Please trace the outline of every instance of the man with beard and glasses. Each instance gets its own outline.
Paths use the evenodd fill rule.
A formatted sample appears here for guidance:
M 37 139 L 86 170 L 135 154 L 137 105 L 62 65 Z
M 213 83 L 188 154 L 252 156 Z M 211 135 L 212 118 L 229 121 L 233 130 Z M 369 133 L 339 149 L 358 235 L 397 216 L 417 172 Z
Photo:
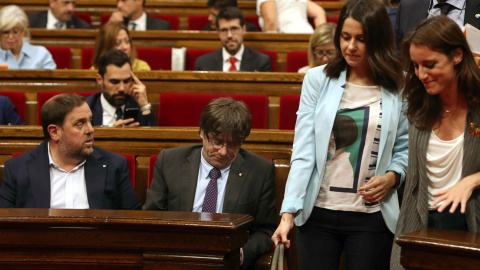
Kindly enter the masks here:
M 97 93 L 87 97 L 87 102 L 92 112 L 93 116 L 92 125 L 97 126 L 118 127 L 153 126 L 157 125 L 156 119 L 151 108 L 151 104 L 148 100 L 147 91 L 145 85 L 133 74 L 129 57 L 123 51 L 114 49 L 106 52 L 101 56 L 98 66 L 98 73 L 95 79 L 102 89 L 102 93 Z M 131 111 L 135 111 L 136 116 L 132 116 Z
M 73 15 L 76 2 L 75 0 L 49 0 L 49 10 L 47 10 L 38 12 L 28 13 L 29 27 L 32 28 L 61 29 L 89 29 L 90 25 L 86 22 Z
M 251 115 L 247 107 L 243 102 L 234 100 L 230 98 L 219 98 L 212 101 L 204 108 L 199 121 L 199 133 L 202 144 L 171 148 L 161 151 L 156 161 L 151 185 L 146 194 L 146 200 L 143 210 L 150 210 L 216 213 L 248 214 L 255 218 L 249 233 L 248 241 L 239 252 L 241 269 L 253 269 L 255 260 L 272 249 L 273 243 L 270 238 L 276 226 L 275 187 L 275 179 L 274 166 L 272 162 L 240 147 L 250 134 L 251 126 Z
M 216 23 L 218 35 L 223 47 L 223 49 L 198 57 L 195 64 L 195 70 L 212 71 L 272 71 L 271 62 L 270 57 L 266 55 L 245 47 L 243 43 L 244 36 L 246 32 L 245 19 L 241 10 L 236 7 L 227 7 L 219 11 L 216 19 Z
M 129 170 L 126 158 L 94 146 L 93 141 L 94 130 L 91 124 L 92 114 L 84 97 L 73 93 L 56 95 L 48 100 L 41 109 L 41 119 L 44 135 L 46 140 L 34 149 L 17 157 L 6 161 L 2 185 L 0 187 L 0 208 L 47 208 L 80 209 L 128 209 L 132 210 L 141 208 L 129 176 Z

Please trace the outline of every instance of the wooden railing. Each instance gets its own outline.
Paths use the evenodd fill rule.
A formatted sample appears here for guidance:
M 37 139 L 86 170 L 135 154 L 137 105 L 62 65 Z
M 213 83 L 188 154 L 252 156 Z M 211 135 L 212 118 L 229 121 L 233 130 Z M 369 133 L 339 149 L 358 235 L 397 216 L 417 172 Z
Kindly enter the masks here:
M 300 94 L 304 74 L 291 73 L 235 72 L 231 73 L 221 72 L 195 72 L 151 71 L 149 72 L 136 72 L 136 76 L 146 85 L 149 99 L 152 104 L 156 116 L 157 114 L 159 97 L 161 93 L 175 92 L 180 93 L 212 93 L 235 94 L 255 94 L 268 96 L 268 111 L 267 128 L 273 129 L 278 128 L 278 116 L 280 95 Z M 33 70 L 26 72 L 22 70 L 2 70 L 2 80 L 0 80 L 0 91 L 17 91 L 24 92 L 27 98 L 26 119 L 27 124 L 35 125 L 37 121 L 37 93 L 43 91 L 101 91 L 95 80 L 96 72 L 87 70 Z
M 248 215 L 147 211 L 119 210 L 71 210 L 49 209 L 0 209 L 0 269 L 168 269 L 240 269 L 240 248 L 247 242 L 249 225 L 254 219 Z

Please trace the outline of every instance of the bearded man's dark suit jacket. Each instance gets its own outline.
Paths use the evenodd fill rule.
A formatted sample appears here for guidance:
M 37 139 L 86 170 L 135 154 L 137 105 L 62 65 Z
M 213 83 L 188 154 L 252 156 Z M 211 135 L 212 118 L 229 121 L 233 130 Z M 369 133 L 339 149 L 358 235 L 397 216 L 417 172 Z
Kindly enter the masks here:
M 400 50 L 402 41 L 413 28 L 418 23 L 422 20 L 428 17 L 428 13 L 429 5 L 431 0 L 402 0 L 399 5 L 397 13 L 396 24 L 395 38 L 396 40 L 397 50 Z M 470 24 L 476 28 L 480 28 L 480 18 L 476 18 L 475 14 L 480 14 L 480 0 L 466 0 L 465 10 L 462 12 L 465 12 L 464 20 L 464 24 Z
M 51 191 L 50 178 L 50 171 L 47 140 L 34 149 L 15 158 L 6 161 L 2 185 L 0 187 L 0 208 L 50 208 Z M 139 209 L 140 207 L 137 197 L 129 176 L 128 164 L 126 158 L 94 146 L 94 150 L 92 154 L 87 157 L 84 166 L 86 186 L 89 205 L 90 209 L 125 209 L 130 210 Z
M 46 28 L 48 15 L 48 11 L 42 11 L 38 12 L 30 13 L 27 14 L 29 21 L 29 28 Z M 74 16 L 72 16 L 70 21 L 67 22 L 67 24 L 66 28 L 69 29 L 89 29 L 90 25 L 86 22 Z
M 92 126 L 101 126 L 103 123 L 103 108 L 101 104 L 101 97 L 102 93 L 95 93 L 95 94 L 88 96 L 86 100 L 92 112 Z M 135 122 L 139 122 L 140 126 L 157 126 L 157 122 L 152 110 L 150 114 L 144 115 L 139 111 L 138 116 Z M 127 95 L 125 106 L 125 108 L 140 108 L 138 104 L 132 95 Z
M 271 60 L 269 56 L 255 51 L 244 46 L 244 52 L 242 56 L 242 60 L 240 66 L 240 71 L 261 71 L 268 72 L 272 71 Z M 197 58 L 195 65 L 195 70 L 210 71 L 223 71 L 223 65 L 222 50 L 218 50 L 201 56 Z
M 248 242 L 243 248 L 244 258 L 242 269 L 251 269 L 256 258 L 272 249 L 273 243 L 270 239 L 276 227 L 275 186 L 274 168 L 273 163 L 244 149 L 240 149 L 238 154 L 231 166 L 225 190 L 225 196 L 222 213 L 243 214 L 249 214 L 255 219 L 250 231 Z M 153 179 L 150 187 L 147 191 L 146 202 L 142 209 L 147 210 L 192 212 L 201 159 L 202 144 L 172 148 L 161 151 L 155 164 Z

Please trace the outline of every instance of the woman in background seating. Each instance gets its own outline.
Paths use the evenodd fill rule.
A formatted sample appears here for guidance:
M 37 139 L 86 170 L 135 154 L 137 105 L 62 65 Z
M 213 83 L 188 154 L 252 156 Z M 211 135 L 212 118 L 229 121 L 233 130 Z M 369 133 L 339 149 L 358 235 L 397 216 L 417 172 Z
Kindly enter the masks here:
M 295 222 L 296 226 L 296 245 L 300 269 L 339 269 L 341 253 L 345 251 L 345 269 L 380 270 L 389 269 L 390 253 L 399 212 L 399 207 L 396 188 L 405 177 L 408 152 L 408 137 L 407 124 L 401 93 L 403 78 L 400 62 L 396 54 L 394 39 L 386 9 L 378 0 L 346 1 L 341 11 L 334 39 L 336 54 L 327 65 L 311 69 L 305 74 L 297 117 L 290 170 L 285 189 L 285 194 L 281 209 L 282 218 L 279 226 L 272 237 L 274 243 L 282 242 L 289 248 L 290 242 L 287 237 Z M 352 170 L 345 169 L 343 162 L 349 162 Z M 344 132 L 334 132 L 337 128 Z M 348 152 L 348 159 L 344 158 Z
M 311 37 L 309 42 L 308 55 L 308 59 L 309 65 L 301 68 L 297 71 L 300 73 L 306 73 L 308 69 L 326 64 L 330 61 L 330 60 L 335 54 L 335 46 L 333 42 L 336 28 L 336 24 L 332 23 L 324 23 L 317 27 Z
M 416 25 L 404 41 L 402 47 L 402 57 L 407 73 L 404 94 L 408 103 L 407 116 L 409 120 L 409 152 L 407 177 L 401 211 L 396 232 L 396 236 L 429 227 L 480 233 L 480 72 L 464 36 L 457 24 L 446 16 L 435 16 L 427 19 Z M 400 264 L 400 247 L 394 243 L 392 254 L 391 269 L 404 269 Z
M 0 11 L 0 26 L 1 40 L 0 61 L 0 65 L 8 65 L 8 69 L 56 69 L 56 64 L 53 59 L 51 54 L 45 47 L 32 45 L 28 42 L 29 38 L 28 25 L 28 18 L 22 9 L 15 5 L 4 6 Z
M 127 28 L 123 23 L 119 22 L 109 22 L 101 27 L 96 37 L 94 50 L 92 60 L 93 66 L 89 69 L 97 69 L 100 57 L 107 51 L 111 49 L 116 49 L 124 51 L 129 57 L 131 61 L 133 71 L 142 71 L 151 70 L 151 69 L 147 62 L 141 60 L 136 57 L 136 51 L 131 40 L 129 32 Z

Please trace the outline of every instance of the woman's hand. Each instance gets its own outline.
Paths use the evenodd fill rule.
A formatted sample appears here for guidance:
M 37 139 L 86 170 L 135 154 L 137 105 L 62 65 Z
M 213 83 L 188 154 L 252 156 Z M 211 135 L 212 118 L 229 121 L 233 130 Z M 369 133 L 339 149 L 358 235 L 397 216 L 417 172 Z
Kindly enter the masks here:
M 386 196 L 388 192 L 395 184 L 396 173 L 392 171 L 388 171 L 385 175 L 372 177 L 367 183 L 367 184 L 362 187 L 358 188 L 358 193 L 367 201 L 371 203 L 375 203 L 380 201 Z
M 438 208 L 437 212 L 441 212 L 451 204 L 449 212 L 454 213 L 459 203 L 461 206 L 461 213 L 465 213 L 467 202 L 471 195 L 474 189 L 480 185 L 480 173 L 475 173 L 464 178 L 453 186 L 445 190 L 434 193 L 433 196 L 437 197 L 435 201 L 431 203 L 431 206 L 434 207 L 443 201 L 442 205 Z
M 281 220 L 281 221 L 278 227 L 271 238 L 275 245 L 280 241 L 284 244 L 285 248 L 289 248 L 290 246 L 290 240 L 287 238 L 288 234 L 293 227 L 294 221 L 294 215 L 291 213 L 283 213 Z

